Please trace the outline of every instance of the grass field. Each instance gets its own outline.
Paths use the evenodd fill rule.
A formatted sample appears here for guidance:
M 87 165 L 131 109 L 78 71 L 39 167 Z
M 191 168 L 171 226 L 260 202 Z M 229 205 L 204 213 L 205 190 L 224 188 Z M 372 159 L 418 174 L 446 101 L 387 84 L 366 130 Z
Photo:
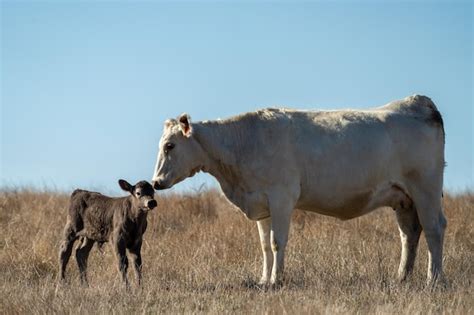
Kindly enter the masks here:
M 444 202 L 448 225 L 445 241 L 444 268 L 448 287 L 433 292 L 424 288 L 427 263 L 426 244 L 422 236 L 413 279 L 406 284 L 398 284 L 395 279 L 400 253 L 400 243 L 394 212 L 390 209 L 383 209 L 357 219 L 345 221 L 295 210 L 287 252 L 285 285 L 281 289 L 265 291 L 248 285 L 260 277 L 261 255 L 256 224 L 246 219 L 215 191 L 207 191 L 185 195 L 165 194 L 158 198 L 158 209 L 150 213 L 143 251 L 144 269 L 144 287 L 140 290 L 133 288 L 129 293 L 123 290 L 118 277 L 110 245 L 104 246 L 102 253 L 94 247 L 89 260 L 89 288 L 79 287 L 78 269 L 72 256 L 68 268 L 69 285 L 56 291 L 57 259 L 58 245 L 66 218 L 68 195 L 51 192 L 38 192 L 21 190 L 0 192 L 0 314 L 41 313 L 195 313 L 305 313 L 309 314 L 356 313 L 385 313 L 424 314 L 437 313 L 474 314 L 474 194 L 470 193 L 454 196 L 445 196 Z

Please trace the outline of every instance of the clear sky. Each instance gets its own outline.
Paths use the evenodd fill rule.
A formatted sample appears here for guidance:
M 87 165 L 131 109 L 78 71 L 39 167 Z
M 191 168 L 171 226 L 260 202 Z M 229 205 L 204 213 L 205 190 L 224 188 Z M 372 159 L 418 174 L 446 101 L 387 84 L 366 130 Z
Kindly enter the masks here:
M 1 186 L 47 187 L 68 191 L 76 187 L 118 193 L 117 178 L 133 181 L 151 179 L 164 120 L 187 111 L 193 120 L 216 119 L 268 106 L 281 106 L 304 109 L 363 108 L 380 105 L 415 93 L 428 95 L 434 100 L 444 117 L 446 130 L 446 158 L 445 187 L 450 190 L 474 188 L 473 87 L 473 2 L 366 2 L 350 1 L 292 3 L 210 2 L 171 3 L 147 2 L 49 2 L 1 1 Z M 216 182 L 208 175 L 199 175 L 176 186 L 177 190 L 196 188 L 202 183 L 213 186 Z

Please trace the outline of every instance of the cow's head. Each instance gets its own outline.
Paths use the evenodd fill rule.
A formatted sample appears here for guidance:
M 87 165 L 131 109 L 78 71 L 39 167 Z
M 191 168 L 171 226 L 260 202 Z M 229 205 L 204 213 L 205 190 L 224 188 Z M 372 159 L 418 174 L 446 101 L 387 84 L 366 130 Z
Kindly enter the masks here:
M 163 134 L 160 140 L 158 154 L 153 179 L 153 187 L 156 189 L 167 189 L 187 178 L 192 176 L 201 169 L 202 148 L 193 135 L 193 128 L 191 124 L 190 118 L 187 114 L 183 114 L 177 119 L 170 119 L 165 122 L 164 127 Z
M 125 180 L 121 179 L 118 182 L 120 187 L 125 191 L 130 193 L 137 203 L 134 204 L 139 208 L 146 211 L 151 210 L 157 206 L 157 202 L 154 198 L 154 190 L 152 186 L 149 182 L 145 181 L 139 181 L 136 185 L 132 185 Z

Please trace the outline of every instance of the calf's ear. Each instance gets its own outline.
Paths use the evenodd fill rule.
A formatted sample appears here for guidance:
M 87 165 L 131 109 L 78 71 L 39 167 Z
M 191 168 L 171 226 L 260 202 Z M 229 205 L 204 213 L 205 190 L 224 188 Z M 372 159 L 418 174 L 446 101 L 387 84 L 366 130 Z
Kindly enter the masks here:
M 189 138 L 192 134 L 192 132 L 191 119 L 189 115 L 185 113 L 183 113 L 178 119 L 180 126 L 182 132 L 185 137 Z
M 118 182 L 120 187 L 121 187 L 122 190 L 132 193 L 133 191 L 133 186 L 125 180 L 121 179 Z

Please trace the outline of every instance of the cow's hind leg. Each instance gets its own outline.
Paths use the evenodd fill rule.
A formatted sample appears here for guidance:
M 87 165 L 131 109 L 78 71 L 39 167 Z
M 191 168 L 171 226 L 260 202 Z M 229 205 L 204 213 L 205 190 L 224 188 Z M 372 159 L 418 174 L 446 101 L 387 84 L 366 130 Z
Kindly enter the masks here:
M 400 207 L 396 209 L 396 213 L 399 229 L 401 241 L 401 254 L 400 263 L 398 271 L 398 277 L 399 281 L 404 281 L 412 272 L 416 256 L 417 249 L 422 228 L 415 209 L 411 204 L 409 207 Z
M 419 220 L 425 234 L 429 252 L 427 279 L 427 284 L 433 284 L 442 277 L 442 258 L 444 234 L 447 222 L 442 210 L 441 199 L 441 192 L 437 193 L 430 193 L 425 191 L 415 190 L 412 194 Z
M 86 237 L 81 238 L 81 242 L 80 246 L 76 249 L 76 260 L 79 268 L 80 274 L 81 283 L 85 285 L 88 285 L 87 276 L 87 262 L 89 254 L 94 244 L 94 241 Z
M 65 272 L 69 259 L 71 255 L 74 243 L 77 238 L 76 234 L 74 231 L 72 224 L 68 221 L 64 229 L 64 235 L 60 245 L 59 254 L 59 274 L 58 281 L 65 281 Z
M 267 218 L 262 220 L 257 221 L 257 223 L 260 239 L 261 246 L 263 254 L 263 267 L 262 274 L 261 278 L 259 282 L 260 285 L 264 285 L 268 283 L 272 269 L 273 261 L 273 256 L 272 252 L 270 239 L 271 227 L 271 218 Z

